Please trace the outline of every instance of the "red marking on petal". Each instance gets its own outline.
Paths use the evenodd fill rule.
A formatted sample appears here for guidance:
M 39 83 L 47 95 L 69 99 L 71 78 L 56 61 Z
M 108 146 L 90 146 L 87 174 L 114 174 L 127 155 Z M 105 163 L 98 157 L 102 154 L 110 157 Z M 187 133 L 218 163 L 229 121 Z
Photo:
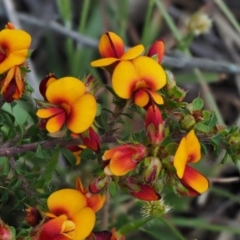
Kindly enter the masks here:
M 122 40 L 119 36 L 112 32 L 106 32 L 101 38 L 99 44 L 99 49 L 100 53 L 103 58 L 113 57 L 116 58 L 120 58 L 124 53 L 124 44 Z
M 2 52 L 0 48 L 0 63 L 3 62 L 6 57 L 6 55 L 3 51 Z
M 209 186 L 209 182 L 208 179 L 196 170 L 193 168 L 187 165 L 186 165 L 183 177 L 180 180 L 184 187 L 185 187 L 191 191 L 192 192 L 197 192 L 200 194 L 208 190 Z
M 161 197 L 152 186 L 144 184 L 139 184 L 140 190 L 138 191 L 131 191 L 130 194 L 137 198 L 141 200 L 148 201 L 155 201 L 160 199 Z

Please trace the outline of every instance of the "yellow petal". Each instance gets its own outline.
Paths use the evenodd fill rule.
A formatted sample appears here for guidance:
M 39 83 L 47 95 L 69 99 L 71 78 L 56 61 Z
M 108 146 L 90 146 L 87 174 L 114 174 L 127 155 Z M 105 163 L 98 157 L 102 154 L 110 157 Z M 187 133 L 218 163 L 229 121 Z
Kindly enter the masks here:
M 25 61 L 28 54 L 28 50 L 30 46 L 31 40 L 31 36 L 27 33 L 25 31 L 12 29 L 5 29 L 0 32 L 0 48 L 6 53 L 6 57 L 0 64 L 0 74 L 1 74 L 6 71 L 12 67 L 16 65 L 22 64 Z
M 192 130 L 187 134 L 186 138 L 186 142 L 188 155 L 188 162 L 194 163 L 199 161 L 201 157 L 201 147 L 197 137 L 196 136 L 194 130 Z
M 139 106 L 139 107 L 143 107 L 146 106 L 149 101 L 149 96 L 146 91 L 145 91 L 141 89 L 139 89 L 139 91 L 138 89 L 134 95 L 134 100 L 135 104 Z
M 122 40 L 119 36 L 112 32 L 108 32 L 104 34 L 103 34 L 99 42 L 99 49 L 100 53 L 103 58 L 107 58 L 111 57 L 115 58 L 119 58 L 123 55 L 124 51 L 124 44 Z
M 158 93 L 156 92 L 150 91 L 152 90 L 147 90 L 147 92 L 149 92 L 156 104 L 160 104 L 159 105 L 164 103 L 162 96 Z
M 52 117 L 47 121 L 46 128 L 49 131 L 47 132 L 54 133 L 60 131 L 60 130 L 65 122 L 66 122 L 67 116 L 66 118 L 66 113 L 64 112 L 62 113 L 57 115 L 53 117 Z
M 140 56 L 132 61 L 133 64 L 138 76 L 138 80 L 144 80 L 148 86 L 152 91 L 156 91 L 162 88 L 166 83 L 166 74 L 162 67 L 155 61 L 152 59 L 148 57 L 144 56 Z
M 86 238 L 91 232 L 92 231 L 95 224 L 96 217 L 94 211 L 90 208 L 86 207 L 71 216 L 70 219 L 74 222 L 76 227 L 75 230 L 75 234 L 74 240 L 82 240 Z
M 113 73 L 112 78 L 112 86 L 114 90 L 118 96 L 124 99 L 128 99 L 131 98 L 132 95 L 136 84 L 138 80 L 138 75 L 136 71 L 132 62 L 128 61 L 121 61 L 116 67 Z
M 209 187 L 209 183 L 208 179 L 196 170 L 193 168 L 189 166 L 186 166 L 184 174 L 182 180 L 181 178 L 181 182 L 186 188 L 190 188 L 189 187 L 201 194 L 202 193 L 206 191 Z
M 177 176 L 181 179 L 183 176 L 185 169 L 187 163 L 188 157 L 186 138 L 184 136 L 181 141 L 176 152 L 174 157 L 174 161 L 173 163 L 177 173 Z
M 48 204 L 49 211 L 57 216 L 63 215 L 64 214 L 68 216 L 77 212 L 82 209 L 87 205 L 87 201 L 85 196 L 81 193 L 78 191 L 74 189 L 63 189 L 55 192 L 50 195 L 47 201 L 47 206 Z
M 116 58 L 110 57 L 108 58 L 104 58 L 97 60 L 91 62 L 91 66 L 94 67 L 103 67 L 108 66 L 117 61 L 119 60 Z
M 54 115 L 56 115 L 64 112 L 63 109 L 59 108 L 49 108 L 45 109 L 39 109 L 36 114 L 39 118 L 48 118 Z
M 19 65 L 23 63 L 26 59 L 28 53 L 28 49 L 24 50 L 22 50 L 14 52 L 10 54 L 0 63 L 0 74 L 1 74 L 6 71 L 12 67 L 16 65 Z M 0 46 L 1 48 L 1 44 Z
M 131 48 L 122 55 L 121 60 L 131 60 L 139 56 L 143 53 L 144 49 L 144 46 L 142 45 L 138 45 L 136 46 Z
M 50 103 L 52 103 L 58 105 L 64 103 L 71 105 L 71 103 L 72 103 L 81 97 L 86 91 L 85 85 L 78 79 L 73 77 L 63 77 L 65 78 L 60 78 L 59 80 L 52 82 L 49 86 L 46 91 L 46 97 Z
M 83 132 L 89 128 L 92 124 L 96 115 L 97 107 L 95 98 L 90 94 L 84 94 L 84 95 L 72 104 L 72 108 L 70 113 L 69 114 L 68 123 L 67 125 L 70 130 L 75 133 L 79 133 Z M 52 86 L 51 84 L 50 87 Z
M 30 47 L 31 41 L 31 36 L 26 32 L 22 30 L 10 29 L 5 29 L 0 32 L 0 47 L 5 46 L 5 48 L 7 48 L 9 52 L 7 53 L 9 54 L 13 52 L 19 51 L 24 49 L 28 49 Z

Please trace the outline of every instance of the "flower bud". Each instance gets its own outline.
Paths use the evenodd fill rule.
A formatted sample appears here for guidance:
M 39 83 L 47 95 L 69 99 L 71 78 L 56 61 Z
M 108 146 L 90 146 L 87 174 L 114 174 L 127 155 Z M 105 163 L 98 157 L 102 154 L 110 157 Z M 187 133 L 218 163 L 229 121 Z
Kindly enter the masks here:
M 240 134 L 238 133 L 234 133 L 236 134 L 230 135 L 230 137 L 228 139 L 228 143 L 237 149 L 240 149 Z
M 187 131 L 192 129 L 196 123 L 196 122 L 195 118 L 191 115 L 186 115 L 181 119 L 180 124 L 182 129 L 187 130 Z
M 127 178 L 125 183 L 124 185 L 128 190 L 131 195 L 138 199 L 146 201 L 155 201 L 160 199 L 161 197 L 157 192 L 151 185 L 147 184 L 140 183 L 138 180 L 131 177 L 130 177 L 128 178 Z
M 149 157 L 144 160 L 144 164 L 145 168 L 143 174 L 144 178 L 147 183 L 151 183 L 155 180 L 156 180 L 162 167 L 162 164 L 159 158 L 153 157 Z
M 79 134 L 83 142 L 87 147 L 93 151 L 97 152 L 98 153 L 100 152 L 100 148 L 101 142 L 100 136 L 94 131 L 92 127 L 91 127 L 84 132 L 80 134 Z
M 157 145 L 161 143 L 164 137 L 164 130 L 163 125 L 164 125 L 161 113 L 159 109 L 156 105 L 154 105 L 148 107 L 145 120 L 146 132 L 148 138 L 151 144 Z
M 167 82 L 165 86 L 165 87 L 167 90 L 171 90 L 172 88 L 176 86 L 176 82 L 173 74 L 171 71 L 166 71 L 167 78 Z
M 146 202 L 144 202 L 141 211 L 142 216 L 147 218 L 150 217 L 161 217 L 167 213 L 167 212 L 171 210 L 171 208 L 170 206 L 165 204 L 163 199 L 162 199 L 158 201 Z
M 5 25 L 5 29 L 15 29 L 15 27 L 13 23 L 9 22 Z
M 7 225 L 0 219 L 0 239 L 3 240 L 13 240 L 13 236 L 11 232 L 10 227 Z
M 40 222 L 42 219 L 42 217 L 40 213 L 37 208 L 31 207 L 30 207 L 26 209 L 26 213 L 27 213 L 25 217 L 25 220 L 27 224 L 33 227 L 37 226 Z
M 209 31 L 212 25 L 212 21 L 207 14 L 204 13 L 200 11 L 196 13 L 190 18 L 189 24 L 188 22 L 188 27 L 189 31 L 193 33 L 196 36 L 201 35 L 199 34 L 205 33 Z
M 164 55 L 164 43 L 162 39 L 155 41 L 149 49 L 147 55 L 147 56 L 155 59 L 156 56 L 156 61 L 159 63 L 161 63 Z
M 44 99 L 46 99 L 46 91 L 49 85 L 53 82 L 57 80 L 56 76 L 52 73 L 50 73 L 42 79 L 39 86 L 39 90 Z
M 103 176 L 105 177 L 100 177 L 96 178 L 90 183 L 89 188 L 89 192 L 95 194 L 102 192 L 107 186 L 109 184 L 110 178 L 107 176 Z

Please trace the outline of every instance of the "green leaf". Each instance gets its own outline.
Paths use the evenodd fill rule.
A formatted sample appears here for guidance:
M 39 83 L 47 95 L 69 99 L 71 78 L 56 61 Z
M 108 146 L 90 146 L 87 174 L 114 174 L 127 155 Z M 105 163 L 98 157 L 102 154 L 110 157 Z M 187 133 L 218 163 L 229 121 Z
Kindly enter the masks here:
M 200 146 L 201 144 L 201 152 L 205 155 L 207 155 L 208 151 L 206 146 L 204 146 L 206 145 L 201 143 Z
M 206 125 L 200 122 L 198 123 L 193 127 L 196 129 L 200 131 L 200 132 L 209 133 L 210 129 L 209 126 Z
M 169 155 L 174 155 L 175 154 L 178 147 L 178 144 L 173 142 L 169 143 L 165 148 L 165 149 Z
M 207 110 L 204 110 L 202 111 L 204 120 L 208 120 L 211 116 L 212 114 L 213 113 Z
M 52 153 L 52 155 L 47 164 L 45 168 L 44 174 L 43 176 L 45 180 L 49 181 L 51 180 L 56 167 L 58 162 L 59 152 L 59 148 L 55 149 Z
M 97 103 L 97 110 L 96 117 L 101 115 L 102 110 L 102 106 L 101 105 Z
M 109 189 L 110 195 L 113 197 L 118 195 L 118 186 L 115 182 L 111 181 L 108 187 Z
M 197 99 L 194 99 L 192 103 L 193 109 L 194 110 L 201 110 L 202 109 L 204 105 L 204 101 L 200 98 L 195 98 Z
M 218 120 L 216 116 L 216 114 L 212 113 L 212 115 L 207 124 L 211 130 L 215 125 L 216 125 Z
M 7 157 L 0 157 L 0 172 L 2 176 L 7 176 L 10 170 L 9 161 Z
M 228 151 L 227 153 L 226 151 L 222 160 L 221 159 L 221 164 L 225 164 L 227 161 L 229 157 Z
M 220 145 L 223 139 L 223 136 L 221 132 L 217 134 L 210 138 L 212 142 L 216 144 L 216 145 Z
M 66 159 L 71 165 L 71 166 L 75 166 L 76 164 L 76 158 L 72 152 L 70 150 L 63 147 L 62 149 L 61 147 L 61 152 Z
M 17 134 L 17 132 L 15 128 L 10 128 L 8 134 L 8 139 L 13 139 Z
M 161 146 L 165 147 L 170 143 L 172 142 L 172 138 L 169 134 L 169 136 L 165 137 L 161 143 Z
M 138 220 L 132 221 L 130 221 L 118 230 L 118 232 L 124 235 L 125 235 L 131 232 L 135 231 L 145 224 L 153 219 L 153 217 L 149 217 L 145 218 L 142 218 Z

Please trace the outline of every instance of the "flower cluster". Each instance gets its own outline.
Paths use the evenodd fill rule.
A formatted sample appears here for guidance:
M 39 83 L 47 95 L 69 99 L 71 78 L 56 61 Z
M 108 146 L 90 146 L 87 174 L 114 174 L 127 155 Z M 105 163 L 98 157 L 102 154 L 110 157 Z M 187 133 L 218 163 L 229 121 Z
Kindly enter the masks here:
M 110 72 L 112 76 L 112 87 L 117 96 L 121 99 L 128 100 L 130 105 L 134 105 L 145 110 L 145 128 L 148 144 L 136 143 L 125 143 L 109 150 L 105 151 L 102 157 L 105 175 L 112 176 L 119 176 L 118 182 L 121 187 L 137 198 L 148 201 L 157 200 L 160 198 L 158 180 L 161 172 L 164 182 L 176 182 L 175 188 L 179 193 L 183 193 L 190 195 L 197 195 L 206 191 L 209 186 L 208 180 L 203 176 L 187 164 L 199 161 L 201 157 L 200 145 L 193 129 L 181 140 L 174 157 L 171 154 L 166 157 L 166 150 L 162 145 L 163 140 L 167 137 L 164 126 L 165 122 L 160 109 L 160 105 L 164 105 L 164 90 L 172 90 L 173 84 L 169 84 L 166 73 L 159 63 L 162 62 L 164 51 L 164 44 L 162 40 L 156 41 L 148 50 L 145 56 L 139 55 L 144 52 L 141 45 L 132 48 L 125 52 L 123 42 L 120 37 L 111 32 L 107 32 L 101 38 L 99 44 L 99 49 L 102 59 L 94 61 L 90 64 L 94 67 L 100 67 Z M 183 192 L 179 188 L 179 183 L 184 190 Z M 142 178 L 140 173 L 144 174 Z M 175 170 L 170 166 L 173 166 Z
M 121 232 L 114 228 L 110 231 L 97 232 L 93 230 L 96 222 L 96 216 L 110 196 L 119 189 L 139 200 L 145 201 L 142 213 L 145 217 L 158 217 L 168 212 L 170 208 L 162 199 L 162 189 L 169 186 L 175 193 L 190 196 L 196 196 L 208 190 L 210 181 L 192 166 L 202 158 L 200 136 L 203 132 L 197 123 L 208 124 L 212 116 L 209 112 L 202 112 L 201 101 L 189 104 L 183 102 L 186 92 L 177 86 L 172 76 L 161 66 L 164 54 L 164 40 L 158 40 L 145 50 L 141 44 L 126 50 L 122 39 L 113 32 L 107 32 L 100 37 L 99 48 L 101 59 L 91 62 L 91 67 L 99 67 L 111 75 L 111 86 L 108 86 L 114 96 L 115 109 L 106 111 L 108 120 L 101 126 L 98 116 L 103 117 L 103 112 L 95 97 L 98 87 L 97 80 L 89 75 L 82 80 L 70 76 L 59 78 L 52 73 L 48 74 L 41 82 L 39 88 L 43 100 L 36 100 L 37 104 L 38 129 L 40 135 L 46 138 L 52 137 L 67 140 L 55 148 L 61 150 L 62 155 L 69 154 L 73 157 L 73 166 L 82 164 L 80 155 L 87 148 L 95 158 L 90 165 L 94 165 L 91 172 L 83 182 L 88 184 L 84 185 L 78 176 L 76 183 L 76 189 L 67 188 L 61 189 L 47 195 L 47 206 L 41 206 L 41 210 L 30 206 L 26 211 L 26 221 L 32 228 L 31 237 L 35 240 L 80 240 L 87 239 L 116 240 L 125 239 Z M 0 62 L 1 92 L 6 102 L 11 102 L 20 98 L 24 92 L 25 84 L 24 79 L 27 68 L 26 59 L 28 58 L 31 38 L 27 32 L 14 29 L 13 24 L 7 24 L 5 29 L 0 32 Z M 132 132 L 126 137 L 119 134 L 120 127 L 115 127 L 120 121 L 122 115 L 127 115 L 128 110 L 141 117 L 140 124 L 142 129 L 137 133 Z M 226 137 L 228 144 L 239 144 L 239 134 Z M 207 134 L 216 134 L 218 130 L 215 124 L 211 123 L 213 127 Z M 11 234 L 6 226 L 2 225 L 5 234 Z M 239 155 L 239 146 L 235 151 Z

